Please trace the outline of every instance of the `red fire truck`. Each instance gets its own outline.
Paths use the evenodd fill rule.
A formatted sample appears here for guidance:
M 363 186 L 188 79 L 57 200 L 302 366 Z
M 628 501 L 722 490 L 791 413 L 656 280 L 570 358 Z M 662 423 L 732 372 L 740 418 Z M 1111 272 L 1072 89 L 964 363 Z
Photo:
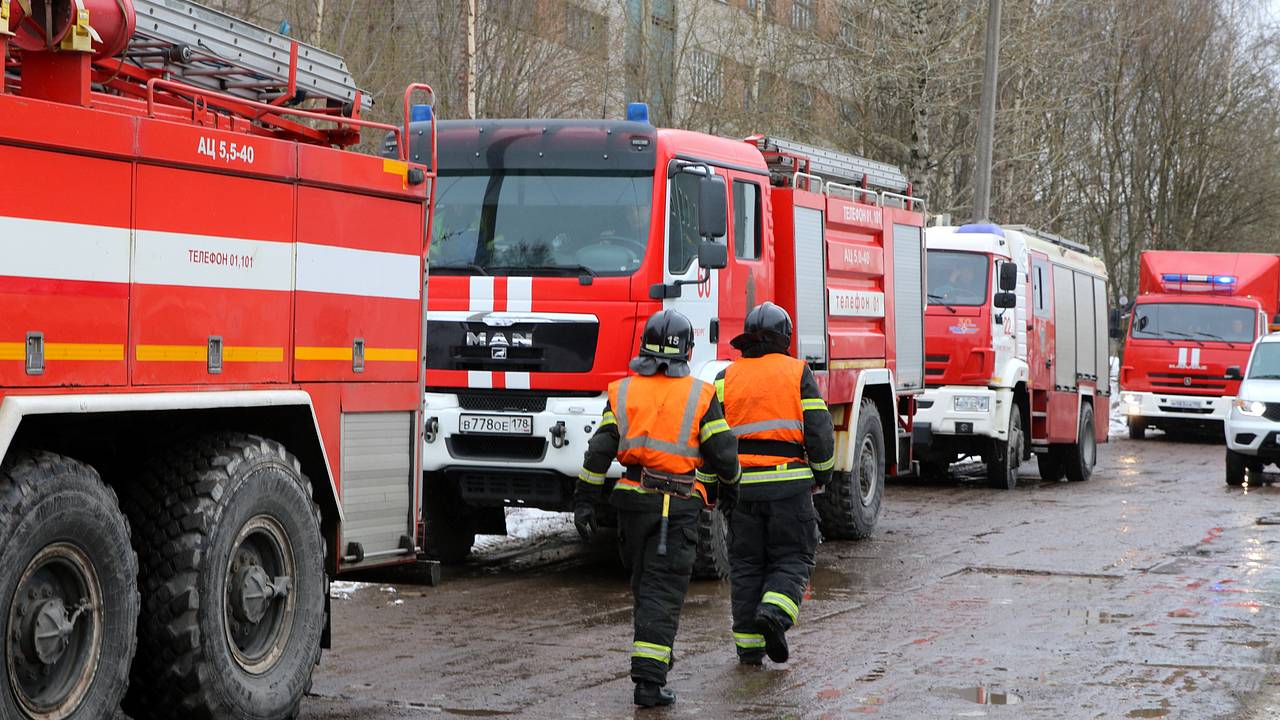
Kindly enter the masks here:
M 122 697 L 132 718 L 294 718 L 328 634 L 328 577 L 343 570 L 414 561 L 419 529 L 424 263 L 433 175 L 402 155 L 390 160 L 346 151 L 367 127 L 400 135 L 401 128 L 360 119 L 370 100 L 357 90 L 340 58 L 184 0 L 0 0 L 0 308 L 0 636 L 4 649 L 0 718 L 99 720 L 116 716 Z M 432 125 L 419 151 L 431 155 Z
M 949 464 L 962 457 L 979 456 L 986 462 L 989 485 L 1009 489 L 1016 487 L 1018 466 L 1035 454 L 1042 479 L 1088 480 L 1096 460 L 1096 444 L 1107 440 L 1110 401 L 1106 267 L 1081 244 L 1027 227 L 975 224 L 958 227 L 932 227 L 927 230 L 929 304 L 926 321 L 926 391 L 919 400 L 914 436 L 923 475 L 945 475 Z
M 1122 405 L 1132 438 L 1143 439 L 1148 428 L 1156 427 L 1167 432 L 1198 431 L 1220 434 L 1241 378 L 1228 373 L 1229 367 L 1246 365 L 1253 341 L 1273 323 L 1280 329 L 1280 255 L 1178 251 L 1148 251 L 1141 254 L 1138 295 L 1132 309 L 1119 381 Z
M 694 372 L 709 381 L 737 355 L 730 345 L 751 306 L 770 299 L 788 309 L 796 323 L 794 352 L 813 366 L 838 426 L 836 481 L 819 501 L 824 534 L 831 539 L 870 534 L 879 514 L 885 473 L 904 471 L 910 464 L 909 425 L 912 397 L 923 384 L 922 208 L 895 167 L 763 136 L 737 140 L 651 126 L 645 113 L 630 121 L 520 120 L 442 122 L 440 132 L 440 205 L 432 243 L 424 464 L 428 550 L 451 562 L 465 558 L 477 533 L 504 534 L 506 506 L 567 510 L 584 450 L 601 417 L 607 383 L 625 376 L 646 318 L 663 307 L 681 310 L 695 324 Z M 727 570 L 719 514 L 706 514 L 697 574 L 712 577 Z

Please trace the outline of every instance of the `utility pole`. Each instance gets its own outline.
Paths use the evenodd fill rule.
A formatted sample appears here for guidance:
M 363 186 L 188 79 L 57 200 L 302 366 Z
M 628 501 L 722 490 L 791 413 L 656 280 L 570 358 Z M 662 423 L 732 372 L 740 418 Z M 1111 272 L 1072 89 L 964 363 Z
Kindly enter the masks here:
M 312 41 L 315 44 L 322 45 L 321 36 L 323 28 L 323 24 L 325 8 L 325 0 L 317 0 L 316 5 L 316 18 L 315 29 Z
M 466 97 L 467 117 L 475 120 L 477 113 L 476 82 L 477 78 L 476 45 L 477 0 L 467 0 L 466 64 L 464 88 Z
M 973 179 L 974 195 L 974 222 L 989 222 L 994 127 L 997 96 L 998 60 L 999 56 L 1001 0 L 989 0 L 984 69 L 977 140 L 977 155 Z

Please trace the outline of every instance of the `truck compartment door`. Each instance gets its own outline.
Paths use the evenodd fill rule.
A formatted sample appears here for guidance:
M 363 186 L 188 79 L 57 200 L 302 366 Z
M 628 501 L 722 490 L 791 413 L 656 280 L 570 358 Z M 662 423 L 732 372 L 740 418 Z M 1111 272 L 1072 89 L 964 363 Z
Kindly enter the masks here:
M 825 365 L 828 358 L 828 340 L 826 296 L 827 290 L 823 211 L 796 205 L 794 223 L 796 308 L 795 333 L 799 357 L 811 363 Z
M 893 291 L 896 355 L 896 377 L 898 389 L 920 389 L 924 382 L 924 301 L 925 297 L 923 233 L 920 227 L 896 224 L 893 227 Z
M 359 543 L 363 558 L 386 558 L 404 551 L 405 538 L 413 538 L 414 441 L 414 412 L 360 412 L 342 414 L 342 437 L 341 498 L 345 519 L 342 534 L 344 554 L 351 555 L 351 543 Z
M 1055 352 L 1053 360 L 1054 366 L 1054 384 L 1056 390 L 1076 390 L 1077 332 L 1075 285 L 1072 269 L 1060 266 L 1053 266 L 1053 299 Z

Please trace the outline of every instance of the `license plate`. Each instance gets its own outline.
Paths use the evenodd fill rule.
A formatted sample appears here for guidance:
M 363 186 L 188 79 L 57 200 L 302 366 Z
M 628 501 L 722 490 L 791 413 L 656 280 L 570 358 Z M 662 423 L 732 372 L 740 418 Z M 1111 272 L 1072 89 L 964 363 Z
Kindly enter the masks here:
M 477 415 L 463 414 L 460 419 L 460 433 L 473 434 L 532 435 L 532 417 L 516 415 Z
M 1178 398 L 1174 398 L 1167 398 L 1166 404 L 1171 407 L 1185 409 L 1199 409 L 1202 405 L 1201 401 L 1194 399 Z

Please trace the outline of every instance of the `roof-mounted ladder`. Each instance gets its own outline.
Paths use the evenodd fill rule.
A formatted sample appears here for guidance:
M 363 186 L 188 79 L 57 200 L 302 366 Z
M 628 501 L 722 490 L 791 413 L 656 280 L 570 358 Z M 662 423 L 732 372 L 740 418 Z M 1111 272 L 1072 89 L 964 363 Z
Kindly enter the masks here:
M 771 170 L 789 177 L 798 172 L 816 176 L 826 181 L 848 186 L 864 187 L 873 190 L 905 194 L 909 189 L 909 181 L 899 168 L 887 163 L 879 162 L 802 143 L 771 137 L 762 136 L 755 139 L 756 145 L 765 156 Z
M 356 115 L 372 106 L 372 97 L 359 91 L 342 57 L 188 0 L 133 0 L 137 18 L 136 31 L 123 54 L 132 63 L 152 72 L 162 72 L 181 82 L 254 101 L 279 104 L 292 85 L 297 91 L 283 102 L 293 103 L 308 99 L 322 99 L 335 106 L 352 106 L 345 114 Z
M 1074 251 L 1086 254 L 1091 254 L 1091 250 L 1087 245 L 1067 239 L 1055 234 L 1043 231 L 1024 225 L 1001 225 L 1002 228 L 1015 230 L 1043 241 L 1052 244 Z

